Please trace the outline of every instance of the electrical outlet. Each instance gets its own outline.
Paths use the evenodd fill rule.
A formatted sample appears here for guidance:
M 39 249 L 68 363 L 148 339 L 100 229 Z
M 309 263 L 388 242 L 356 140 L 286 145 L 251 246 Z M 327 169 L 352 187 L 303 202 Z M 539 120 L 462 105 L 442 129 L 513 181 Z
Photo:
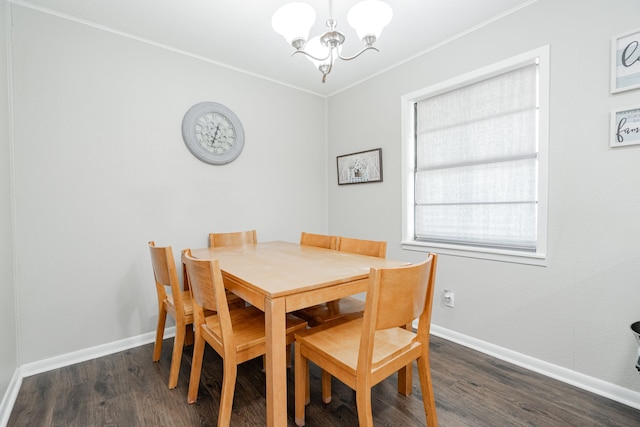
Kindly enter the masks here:
M 454 306 L 454 292 L 450 290 L 445 290 L 444 293 L 443 297 L 444 303 L 445 306 L 453 308 Z

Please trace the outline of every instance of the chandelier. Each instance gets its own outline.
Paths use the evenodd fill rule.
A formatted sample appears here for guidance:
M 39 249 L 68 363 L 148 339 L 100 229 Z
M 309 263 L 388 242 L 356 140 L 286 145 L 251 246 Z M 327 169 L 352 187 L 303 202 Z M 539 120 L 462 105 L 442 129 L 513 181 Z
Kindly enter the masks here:
M 325 83 L 326 77 L 331 71 L 336 59 L 348 61 L 356 58 L 368 50 L 379 51 L 373 45 L 380 35 L 383 29 L 391 20 L 393 13 L 389 5 L 379 0 L 365 0 L 353 6 L 347 14 L 347 21 L 355 29 L 358 36 L 364 44 L 363 49 L 351 56 L 342 56 L 342 46 L 345 40 L 345 35 L 336 29 L 337 21 L 333 13 L 333 3 L 329 0 L 329 18 L 325 21 L 329 31 L 308 40 L 310 30 L 315 22 L 316 14 L 313 8 L 306 3 L 298 2 L 288 3 L 277 10 L 272 17 L 272 28 L 279 34 L 295 49 L 291 56 L 300 53 L 306 56 L 322 74 L 322 82 Z

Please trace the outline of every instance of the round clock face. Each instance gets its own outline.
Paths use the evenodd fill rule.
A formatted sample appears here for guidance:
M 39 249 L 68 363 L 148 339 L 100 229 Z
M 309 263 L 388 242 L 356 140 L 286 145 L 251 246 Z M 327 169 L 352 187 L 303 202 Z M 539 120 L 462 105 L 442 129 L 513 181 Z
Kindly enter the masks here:
M 211 102 L 204 102 L 195 105 L 188 110 L 183 119 L 182 126 L 183 138 L 187 147 L 195 157 L 206 163 L 218 165 L 229 163 L 239 157 L 244 145 L 244 132 L 241 122 L 233 112 L 222 104 Z
M 199 143 L 208 151 L 219 154 L 227 152 L 234 145 L 236 137 L 235 128 L 229 119 L 223 115 L 216 113 L 206 113 L 197 120 L 195 127 L 195 133 Z

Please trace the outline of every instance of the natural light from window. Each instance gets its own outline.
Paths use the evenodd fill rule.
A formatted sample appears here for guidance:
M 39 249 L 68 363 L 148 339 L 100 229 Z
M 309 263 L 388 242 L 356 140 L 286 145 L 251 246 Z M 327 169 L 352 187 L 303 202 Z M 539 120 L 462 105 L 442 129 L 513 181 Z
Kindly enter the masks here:
M 402 100 L 403 158 L 403 248 L 415 250 L 430 250 L 442 253 L 539 265 L 546 264 L 548 120 L 548 47 L 544 47 L 404 96 Z

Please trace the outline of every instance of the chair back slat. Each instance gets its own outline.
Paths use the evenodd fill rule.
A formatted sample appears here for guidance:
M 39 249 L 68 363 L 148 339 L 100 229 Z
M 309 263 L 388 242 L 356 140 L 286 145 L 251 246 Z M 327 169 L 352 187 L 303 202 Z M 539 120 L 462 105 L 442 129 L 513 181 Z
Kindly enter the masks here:
M 194 310 L 198 312 L 196 320 L 196 327 L 200 327 L 204 319 L 202 315 L 204 310 L 216 311 L 220 324 L 220 330 L 222 342 L 224 346 L 233 345 L 233 332 L 227 300 L 221 272 L 219 265 L 218 260 L 201 260 L 192 257 L 190 251 L 186 250 L 184 255 L 185 263 L 191 286 L 191 290 L 193 298 Z
M 379 330 L 403 326 L 409 324 L 414 320 L 420 317 L 426 306 L 426 302 L 434 258 L 431 254 L 426 260 L 420 263 L 400 268 L 380 270 L 371 269 L 377 288 L 377 311 L 375 329 Z
M 247 231 L 222 233 L 209 233 L 209 247 L 236 246 L 247 244 L 253 244 L 257 243 L 257 235 L 256 230 L 251 230 Z
M 183 258 L 190 280 L 190 289 L 194 303 L 206 310 L 216 311 L 216 301 L 209 263 L 206 261 L 199 261 L 191 257 L 190 249 L 183 252 Z
M 172 283 L 172 278 L 171 269 L 173 263 L 171 263 L 169 259 L 173 257 L 171 246 L 163 247 L 156 247 L 154 242 L 149 242 L 150 251 L 152 264 L 155 280 L 158 284 L 170 287 Z M 173 269 L 175 270 L 175 264 Z
M 166 298 L 165 286 L 171 288 L 171 293 L 176 311 L 183 315 L 184 307 L 182 297 L 182 292 L 178 276 L 171 246 L 157 247 L 152 240 L 149 244 L 152 265 L 159 299 Z
M 336 236 L 317 234 L 302 232 L 300 239 L 300 245 L 319 247 L 327 249 L 336 249 Z
M 429 342 L 430 329 L 431 325 L 431 318 L 433 307 L 433 303 L 435 288 L 435 284 L 438 258 L 437 254 L 431 253 L 430 256 L 432 258 L 430 267 L 429 269 L 428 284 L 426 292 L 426 297 L 424 303 L 424 308 L 419 318 L 417 335 L 420 342 L 427 343 Z M 427 353 L 430 347 L 426 344 Z
M 384 241 L 378 241 L 359 239 L 344 237 L 341 236 L 337 238 L 337 250 L 340 251 L 382 258 L 386 258 L 386 249 L 387 243 Z

